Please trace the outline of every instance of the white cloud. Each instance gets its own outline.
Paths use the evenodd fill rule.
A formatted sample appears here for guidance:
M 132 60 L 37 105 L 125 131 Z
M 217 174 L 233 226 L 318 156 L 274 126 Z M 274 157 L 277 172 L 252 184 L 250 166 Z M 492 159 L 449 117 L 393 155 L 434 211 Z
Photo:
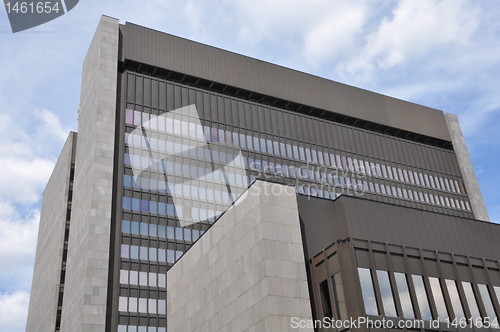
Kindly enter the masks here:
M 26 266 L 31 266 L 34 260 L 38 232 L 39 214 L 39 210 L 29 211 L 24 217 L 17 212 L 13 204 L 6 201 L 0 201 L 0 229 L 3 229 L 0 233 L 0 268 L 1 274 L 8 274 L 19 268 Z M 24 285 L 29 287 L 31 285 Z
M 389 16 L 383 18 L 376 31 L 366 35 L 366 41 L 358 56 L 339 64 L 336 69 L 337 73 L 346 76 L 357 76 L 362 80 L 370 78 L 374 71 L 392 68 L 432 53 L 439 52 L 453 47 L 466 45 L 478 27 L 478 20 L 479 10 L 468 3 L 460 0 L 402 0 Z
M 57 116 L 46 109 L 33 111 L 34 116 L 28 119 L 17 115 L 5 114 L 0 114 L 0 138 L 3 143 L 0 147 L 0 184 L 0 199 L 7 199 L 13 203 L 30 204 L 38 202 L 42 191 L 53 169 L 55 162 L 54 147 L 62 147 L 70 129 L 61 124 Z
M 13 293 L 0 293 L 0 332 L 19 332 L 24 331 L 26 321 L 29 302 L 29 293 L 24 291 L 18 291 Z
M 248 43 L 255 44 L 262 42 L 270 42 L 283 45 L 292 44 L 295 49 L 301 51 L 293 53 L 292 57 L 303 57 L 312 66 L 317 67 L 325 62 L 350 53 L 354 47 L 356 38 L 366 22 L 370 8 L 367 0 L 354 0 L 349 2 L 338 0 L 313 0 L 309 1 L 293 0 L 286 1 L 248 0 L 226 0 L 233 15 L 234 28 L 238 29 L 240 39 Z
M 332 60 L 340 55 L 349 55 L 355 47 L 355 42 L 356 38 L 362 31 L 362 29 L 368 17 L 368 7 L 361 1 L 340 2 L 337 8 L 326 13 L 317 23 L 312 29 L 307 32 L 304 42 L 304 55 L 308 62 L 317 67 L 327 60 L 331 62 Z
M 33 113 L 35 117 L 40 120 L 40 125 L 36 126 L 37 130 L 37 137 L 41 137 L 45 138 L 52 137 L 61 141 L 65 141 L 67 139 L 70 129 L 66 126 L 61 123 L 58 116 L 46 109 L 37 110 Z

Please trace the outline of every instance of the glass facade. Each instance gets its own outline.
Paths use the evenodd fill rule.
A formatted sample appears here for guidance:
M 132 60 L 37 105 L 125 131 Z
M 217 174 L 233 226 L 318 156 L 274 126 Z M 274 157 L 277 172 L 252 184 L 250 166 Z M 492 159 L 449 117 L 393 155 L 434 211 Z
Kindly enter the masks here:
M 380 293 L 382 298 L 382 302 L 384 309 L 385 316 L 393 317 L 397 317 L 398 315 L 396 311 L 396 307 L 395 305 L 393 293 L 391 285 L 389 278 L 389 274 L 387 271 L 383 271 L 377 270 L 377 277 L 379 285 Z
M 341 194 L 366 197 L 408 206 L 416 204 L 429 211 L 438 208 L 444 213 L 465 216 L 472 215 L 453 152 L 320 119 L 130 72 L 124 72 L 126 100 L 121 117 L 123 150 L 121 213 L 118 217 L 120 223 L 120 289 L 119 324 L 121 329 L 138 331 L 145 326 L 166 326 L 166 314 L 163 308 L 166 297 L 165 273 L 183 254 L 257 178 L 289 185 L 293 193 L 334 200 Z M 339 316 L 346 314 L 345 302 L 340 299 L 341 286 L 334 291 L 335 314 Z M 389 296 L 383 295 L 385 315 L 398 316 L 393 302 L 384 302 Z M 403 284 L 398 285 L 398 291 L 407 303 L 403 309 L 407 316 L 413 310 L 407 300 Z M 367 294 L 371 312 L 379 314 L 374 295 Z M 385 290 L 392 292 L 385 279 L 381 277 Z M 342 280 L 331 280 L 338 285 Z
M 371 274 L 370 269 L 362 268 L 358 268 L 358 271 L 365 309 L 366 314 L 371 315 L 379 315 L 378 307 L 376 299 L 374 290 L 374 286 Z

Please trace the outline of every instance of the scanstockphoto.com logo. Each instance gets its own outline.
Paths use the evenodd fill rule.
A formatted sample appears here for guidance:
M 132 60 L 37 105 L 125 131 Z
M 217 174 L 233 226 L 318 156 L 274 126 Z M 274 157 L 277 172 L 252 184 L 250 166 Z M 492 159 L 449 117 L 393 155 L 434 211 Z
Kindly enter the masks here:
M 28 1 L 4 0 L 4 3 L 13 33 L 14 33 L 29 29 L 45 23 L 57 18 L 63 15 L 75 7 L 80 0 L 66 0 L 44 1 Z

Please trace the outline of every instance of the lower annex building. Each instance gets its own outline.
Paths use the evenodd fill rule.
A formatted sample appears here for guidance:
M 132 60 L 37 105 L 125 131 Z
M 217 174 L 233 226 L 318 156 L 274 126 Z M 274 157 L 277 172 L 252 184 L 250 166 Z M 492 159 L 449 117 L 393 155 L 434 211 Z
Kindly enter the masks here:
M 500 225 L 490 223 L 456 115 L 363 90 L 142 27 L 103 16 L 84 60 L 78 133 L 70 134 L 44 193 L 27 331 L 118 332 L 229 331 L 311 331 L 378 330 L 376 324 L 383 320 L 389 324 L 412 323 L 411 331 L 451 331 L 462 329 L 446 322 L 467 322 L 469 331 L 498 329 L 497 318 L 500 313 Z M 368 316 L 373 323 L 329 329 L 326 325 L 307 326 L 307 322 L 351 319 Z

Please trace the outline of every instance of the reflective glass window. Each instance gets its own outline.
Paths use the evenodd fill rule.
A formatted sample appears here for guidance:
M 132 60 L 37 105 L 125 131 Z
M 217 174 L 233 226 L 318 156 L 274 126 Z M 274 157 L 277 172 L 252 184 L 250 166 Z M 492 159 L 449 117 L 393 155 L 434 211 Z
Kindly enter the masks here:
M 166 287 L 166 275 L 162 273 L 158 274 L 158 287 Z
M 450 191 L 454 191 L 453 189 L 453 185 L 451 180 L 445 179 L 445 185 L 447 190 Z
M 266 144 L 266 140 L 262 138 L 260 138 L 259 143 L 261 152 L 266 153 L 267 153 Z
M 148 258 L 148 248 L 146 247 L 142 247 L 141 245 L 139 253 L 140 255 L 140 259 L 143 260 L 147 260 Z
M 225 143 L 225 134 L 224 130 L 218 129 L 218 139 L 220 143 Z
M 122 232 L 125 233 L 130 233 L 130 221 L 126 220 L 122 220 Z
M 155 224 L 149 224 L 149 236 L 151 236 L 156 237 L 157 235 L 157 225 Z
M 330 157 L 328 153 L 327 152 L 323 152 L 323 156 L 324 164 L 327 166 L 331 166 L 330 159 Z
M 275 141 L 273 141 L 274 149 L 274 154 L 276 155 L 280 155 L 280 149 L 281 151 L 281 155 L 282 157 L 286 157 L 286 153 L 285 144 L 283 143 L 279 143 Z M 280 148 L 281 145 L 281 150 Z
M 400 300 L 404 318 L 414 319 L 415 317 L 412 303 L 409 290 L 406 274 L 397 272 L 394 273 L 394 274 Z
M 166 262 L 166 250 L 164 249 L 158 249 L 158 261 L 161 262 Z
M 423 186 L 425 186 L 425 183 L 424 178 L 422 173 L 418 173 L 419 180 L 419 184 Z
M 318 159 L 317 152 L 316 150 L 311 150 L 312 160 L 313 163 L 318 163 Z
M 431 309 L 429 303 L 429 299 L 427 295 L 427 292 L 425 288 L 424 280 L 422 276 L 412 275 L 413 285 L 415 289 L 415 294 L 417 295 L 417 299 L 418 305 L 420 309 L 420 314 L 423 320 L 432 320 L 432 314 Z
M 259 139 L 257 137 L 253 137 L 253 149 L 256 151 L 260 151 L 259 144 Z
M 157 248 L 149 248 L 149 260 L 156 261 L 157 259 L 156 255 L 157 253 Z
M 141 222 L 140 225 L 140 235 L 142 235 L 147 236 L 148 235 L 148 231 L 149 225 L 146 223 Z
M 152 272 L 150 272 L 149 275 L 149 286 L 152 287 L 156 287 L 157 283 L 156 282 L 157 274 Z
M 363 299 L 365 307 L 366 314 L 371 315 L 377 315 L 379 314 L 374 291 L 373 282 L 371 274 L 370 269 L 362 268 L 358 268 L 358 272 L 362 291 Z
M 158 314 L 166 314 L 166 300 L 158 300 Z
M 486 312 L 487 317 L 488 317 L 490 322 L 494 322 L 497 318 L 496 315 L 492 301 L 490 297 L 490 294 L 486 285 L 482 284 L 478 284 L 478 286 L 480 293 Z
M 133 198 L 132 201 L 132 210 L 139 211 L 139 206 L 140 200 L 138 199 Z
M 138 271 L 130 271 L 129 275 L 130 281 L 128 282 L 132 285 L 138 285 Z
M 241 134 L 240 133 L 239 138 L 240 147 L 246 149 L 246 136 L 243 134 Z
M 231 134 L 233 135 L 232 141 L 233 139 L 233 145 L 238 146 L 239 146 L 239 135 L 240 134 L 236 133 Z
M 305 149 L 306 157 L 307 162 L 312 162 L 311 151 L 311 150 L 307 148 Z
M 389 277 L 389 273 L 387 271 L 377 270 L 377 276 L 381 293 L 384 310 L 386 316 L 397 317 L 397 314 L 393 295 Z
M 171 250 L 167 250 L 167 262 L 170 263 L 174 263 L 175 261 L 174 252 Z
M 218 132 L 216 128 L 211 128 L 211 141 L 216 142 L 218 142 Z
M 127 284 L 129 283 L 128 280 L 129 271 L 125 270 L 120 270 L 120 283 L 123 284 Z
M 246 137 L 247 148 L 250 150 L 253 150 L 253 147 L 252 136 L 248 135 Z
M 279 146 L 277 142 L 274 142 L 275 144 L 275 148 L 273 152 L 273 142 L 274 141 L 268 140 L 266 140 L 267 144 L 267 150 L 268 154 L 274 154 L 279 155 Z
M 191 241 L 191 230 L 189 229 L 184 229 L 184 239 L 187 241 Z
M 182 240 L 183 238 L 183 229 L 179 227 L 176 227 L 175 230 L 176 233 L 175 238 L 178 240 Z
M 143 298 L 139 298 L 139 305 L 138 312 L 143 313 L 147 313 L 147 300 L 149 299 Z
M 391 167 L 387 167 L 387 171 L 388 173 L 389 179 L 392 179 L 390 180 L 394 179 L 392 172 L 392 168 Z
M 123 197 L 123 209 L 131 209 L 131 199 L 128 197 Z
M 453 310 L 456 318 L 458 319 L 465 318 L 461 300 L 458 291 L 456 283 L 456 281 L 452 280 L 446 279 L 446 284 L 450 298 Z
M 285 143 L 280 143 L 280 153 L 283 158 L 286 158 L 286 152 Z
M 148 286 L 148 273 L 146 272 L 139 272 L 139 285 L 144 286 Z
M 125 244 L 122 244 L 121 247 L 121 257 L 124 258 L 129 258 L 129 252 L 130 246 Z
M 408 172 L 405 170 L 403 170 L 403 172 L 404 178 L 406 183 L 407 181 L 407 183 L 411 181 L 409 181 Z
M 306 160 L 304 149 L 303 147 L 299 147 L 299 151 L 300 159 L 301 160 L 305 162 Z
M 156 308 L 157 300 L 155 299 L 149 299 L 148 308 L 148 312 L 151 313 L 155 314 L 157 313 Z M 155 327 L 154 329 L 156 330 Z
M 128 311 L 127 305 L 128 299 L 127 297 L 119 297 L 119 311 Z
M 429 281 L 431 286 L 432 293 L 436 307 L 438 315 L 439 320 L 442 322 L 446 322 L 449 318 L 440 283 L 439 284 L 439 279 L 434 277 L 429 277 Z
M 392 167 L 392 171 L 394 179 L 399 181 L 400 179 L 398 175 L 398 169 L 397 169 L 394 167 Z
M 481 316 L 474 293 L 471 282 L 465 282 L 465 281 L 461 283 L 466 297 L 466 301 L 473 320 L 474 321 L 481 318 Z
M 129 311 L 132 312 L 137 312 L 137 301 L 138 299 L 134 297 L 130 297 L 129 300 Z

